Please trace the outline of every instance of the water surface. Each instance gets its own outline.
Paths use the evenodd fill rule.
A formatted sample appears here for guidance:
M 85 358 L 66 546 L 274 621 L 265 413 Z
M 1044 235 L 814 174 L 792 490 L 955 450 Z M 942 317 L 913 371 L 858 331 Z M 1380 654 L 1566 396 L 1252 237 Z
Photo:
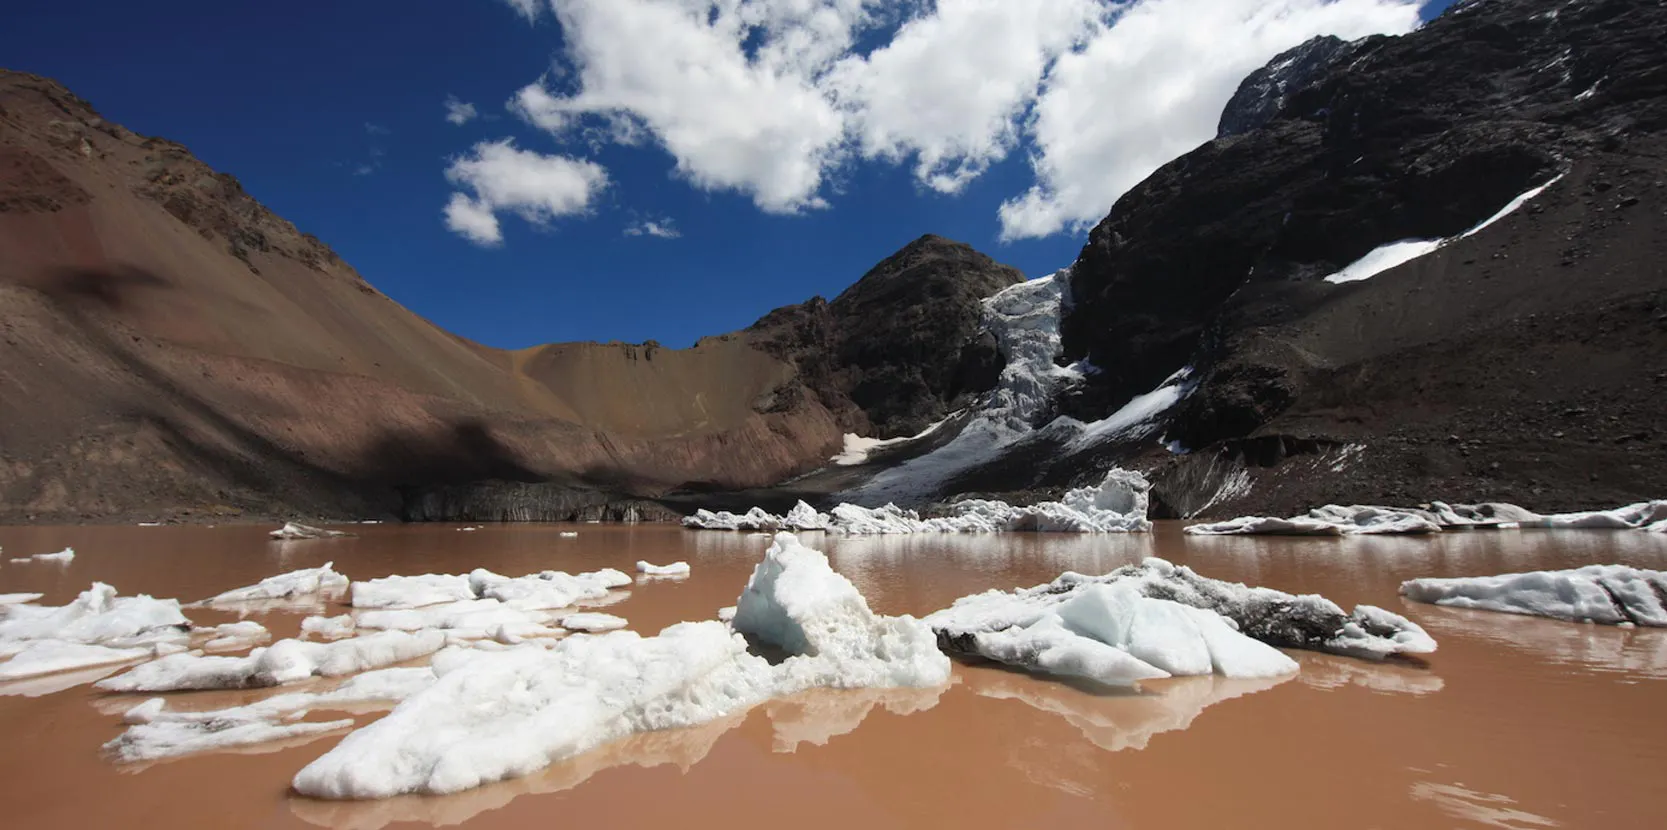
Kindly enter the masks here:
M 1165 523 L 1152 535 L 1094 537 L 1061 535 L 935 536 L 853 539 L 806 534 L 882 613 L 925 614 L 971 592 L 1038 584 L 1068 569 L 1095 574 L 1155 554 L 1193 567 L 1205 575 L 1389 608 L 1413 617 L 1441 642 L 1428 664 L 1367 662 L 1297 651 L 1298 676 L 1262 681 L 1190 678 L 1150 683 L 1145 694 L 1099 694 L 998 669 L 960 666 L 945 689 L 806 693 L 694 729 L 639 735 L 524 778 L 452 796 L 341 803 L 303 799 L 287 791 L 293 773 L 338 741 L 337 735 L 135 766 L 118 766 L 101 757 L 98 746 L 120 733 L 120 714 L 143 697 L 104 695 L 68 676 L 0 686 L 0 795 L 10 828 L 209 826 L 375 828 L 405 824 L 479 827 L 957 827 L 1620 828 L 1662 827 L 1661 783 L 1667 774 L 1667 631 L 1618 629 L 1404 603 L 1395 593 L 1400 580 L 1612 563 L 1667 568 L 1667 537 L 1625 532 L 1511 531 L 1377 539 L 1191 538 Z M 448 525 L 354 527 L 357 538 L 276 543 L 258 527 L 0 527 L 1 559 L 76 547 L 72 565 L 0 564 L 0 592 L 39 591 L 59 605 L 97 579 L 122 591 L 194 601 L 277 573 L 331 562 L 351 578 L 488 568 L 507 575 L 688 560 L 694 569 L 689 580 L 641 582 L 609 609 L 643 633 L 732 604 L 769 538 L 651 526 L 489 526 L 467 533 Z M 170 707 L 215 708 L 261 699 L 272 690 L 171 695 Z M 275 612 L 256 617 L 281 637 L 295 634 L 302 613 Z M 191 609 L 199 625 L 235 620 L 234 614 Z

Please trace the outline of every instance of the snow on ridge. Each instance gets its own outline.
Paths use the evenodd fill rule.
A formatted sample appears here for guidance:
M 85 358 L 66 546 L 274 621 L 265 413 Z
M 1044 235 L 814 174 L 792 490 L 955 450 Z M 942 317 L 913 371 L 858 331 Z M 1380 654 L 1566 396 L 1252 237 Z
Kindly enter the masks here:
M 1404 239 L 1383 244 L 1342 269 L 1324 278 L 1326 282 L 1338 284 L 1364 280 L 1435 251 L 1454 241 L 1472 236 L 1509 215 L 1562 179 L 1565 174 L 1561 174 L 1517 196 L 1495 213 L 1456 237 L 1428 239 Z
M 731 513 L 700 510 L 682 521 L 686 528 L 702 530 L 799 531 L 820 530 L 851 535 L 885 535 L 927 533 L 980 533 L 1029 531 L 1097 533 L 1150 531 L 1151 523 L 1147 518 L 1150 485 L 1139 473 L 1113 468 L 1098 486 L 1071 489 L 1057 502 L 1042 502 L 1027 506 L 1014 506 L 1000 500 L 966 499 L 950 504 L 948 516 L 922 519 L 918 512 L 889 504 L 874 509 L 844 502 L 823 515 L 801 501 L 785 516 L 776 516 L 755 506 L 741 517 Z
M 926 626 L 912 618 L 875 616 L 849 581 L 831 570 L 824 555 L 801 545 L 791 534 L 778 534 L 741 595 L 733 628 L 719 621 L 678 623 L 649 638 L 627 631 L 570 637 L 545 648 L 523 645 L 479 656 L 460 666 L 435 666 L 438 682 L 404 700 L 386 717 L 352 733 L 296 775 L 292 785 L 302 794 L 326 798 L 382 798 L 404 793 L 450 793 L 526 774 L 630 734 L 701 724 L 740 712 L 768 699 L 816 687 L 937 686 L 948 681 L 951 667 Z M 784 648 L 790 656 L 775 666 L 749 651 L 741 630 Z
M 956 412 L 930 425 L 914 435 L 883 439 L 860 436 L 854 433 L 844 434 L 842 451 L 829 459 L 829 462 L 837 466 L 856 466 L 866 463 L 873 452 L 890 447 L 900 445 L 927 438 L 960 413 Z
M 1184 532 L 1195 535 L 1298 535 L 1331 536 L 1434 533 L 1445 530 L 1483 528 L 1515 529 L 1522 528 L 1562 529 L 1634 529 L 1652 532 L 1667 532 L 1667 500 L 1656 500 L 1605 510 L 1543 515 L 1508 503 L 1452 504 L 1436 501 L 1422 508 L 1326 505 L 1299 516 L 1284 518 L 1250 516 L 1189 526 Z
M 1444 606 L 1485 610 L 1599 624 L 1667 627 L 1667 610 L 1662 603 L 1667 596 L 1667 572 L 1616 565 L 1595 565 L 1559 571 L 1541 571 L 1468 578 L 1423 578 L 1403 582 L 1399 591 L 1410 600 Z

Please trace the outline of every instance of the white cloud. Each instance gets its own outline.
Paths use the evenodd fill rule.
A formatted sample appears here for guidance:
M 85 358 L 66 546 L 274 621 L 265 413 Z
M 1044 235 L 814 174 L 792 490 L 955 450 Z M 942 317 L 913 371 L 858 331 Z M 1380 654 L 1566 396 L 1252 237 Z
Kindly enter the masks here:
M 623 231 L 624 235 L 630 237 L 646 236 L 667 239 L 675 239 L 681 237 L 681 233 L 670 218 L 656 219 L 643 219 L 632 222 Z
M 504 2 L 517 12 L 521 16 L 530 22 L 536 20 L 539 15 L 542 5 L 542 0 L 504 0 Z
M 1158 166 L 1212 137 L 1220 110 L 1244 75 L 1277 53 L 1319 33 L 1347 37 L 1407 31 L 1417 24 L 1418 0 L 719 0 L 505 0 L 532 20 L 548 2 L 560 26 L 565 51 L 554 73 L 517 91 L 508 107 L 526 121 L 569 143 L 660 146 L 673 158 L 676 174 L 700 190 L 740 192 L 768 213 L 791 213 L 824 206 L 831 177 L 843 166 L 863 159 L 910 165 L 918 182 L 941 193 L 955 193 L 1015 151 L 1026 154 L 1034 184 L 999 207 L 1004 237 L 1011 239 L 1078 230 L 1103 216 L 1115 199 Z
M 445 102 L 446 114 L 445 119 L 452 124 L 462 126 L 478 116 L 476 108 L 472 103 L 462 101 L 454 96 L 448 96 Z
M 1096 0 L 940 0 L 934 14 L 906 22 L 887 45 L 863 59 L 853 57 L 841 63 L 829 76 L 828 83 L 850 115 L 852 129 L 865 156 L 900 161 L 914 154 L 916 179 L 935 190 L 953 194 L 1005 156 L 1019 139 L 1017 118 L 1035 94 L 1048 64 L 1088 32 L 1105 8 Z
M 1000 206 L 1004 238 L 1036 237 L 1089 226 L 1104 216 L 1116 199 L 1160 166 L 1213 137 L 1220 112 L 1243 77 L 1276 54 L 1321 33 L 1350 39 L 1378 32 L 1405 32 L 1417 25 L 1418 3 L 1376 0 L 1142 0 L 1096 32 L 1085 48 L 1062 57 L 1049 75 L 1036 105 L 1030 130 L 1036 183 L 1028 192 Z
M 544 224 L 555 218 L 586 213 L 594 199 L 609 185 L 606 170 L 593 162 L 554 155 L 546 155 L 516 148 L 510 140 L 477 143 L 468 154 L 453 160 L 445 175 L 456 186 L 473 192 L 473 196 L 460 192 L 453 194 L 445 209 L 446 227 L 478 243 L 488 245 L 500 243 L 503 237 L 496 214 L 507 211 L 535 224 Z

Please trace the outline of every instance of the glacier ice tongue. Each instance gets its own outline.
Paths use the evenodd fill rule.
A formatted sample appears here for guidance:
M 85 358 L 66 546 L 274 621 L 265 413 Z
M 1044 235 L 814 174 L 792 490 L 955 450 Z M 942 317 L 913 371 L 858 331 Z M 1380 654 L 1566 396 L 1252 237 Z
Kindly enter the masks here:
M 1567 570 L 1530 572 L 1481 577 L 1413 579 L 1402 583 L 1400 593 L 1415 601 L 1447 606 L 1606 624 L 1631 624 L 1659 627 L 1666 626 L 1667 572 L 1616 565 L 1596 565 Z

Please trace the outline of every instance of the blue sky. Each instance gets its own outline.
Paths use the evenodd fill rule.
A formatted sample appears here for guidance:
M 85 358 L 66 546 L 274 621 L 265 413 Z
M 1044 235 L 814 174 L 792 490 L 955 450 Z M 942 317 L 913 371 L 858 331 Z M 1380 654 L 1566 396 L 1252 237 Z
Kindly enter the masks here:
M 13 4 L 0 31 L 0 64 L 56 78 L 119 124 L 182 142 L 209 165 L 234 175 L 265 205 L 326 241 L 381 290 L 447 329 L 491 345 L 513 348 L 556 340 L 657 340 L 673 346 L 745 326 L 771 308 L 841 291 L 884 256 L 925 232 L 961 239 L 1035 277 L 1070 263 L 1083 242 L 1083 229 L 1152 166 L 1199 142 L 1243 69 L 1319 30 L 1349 35 L 1409 28 L 1419 15 L 1415 4 L 1385 0 L 1267 0 L 1292 7 L 1273 20 L 1242 21 L 1268 5 L 1237 0 L 1143 0 L 1150 22 L 1187 44 L 1203 40 L 1216 64 L 1207 71 L 1137 31 L 1138 17 L 1074 19 L 1100 0 L 1033 0 L 1055 15 L 1023 9 L 1024 27 L 954 21 L 950 1 L 904 10 L 861 0 L 817 0 L 859 25 L 828 36 L 827 19 L 772 18 L 771 0 L 720 0 L 742 20 L 769 19 L 726 43 L 704 27 L 724 28 L 718 13 L 640 39 L 656 0 L 469 0 L 441 3 L 348 2 L 232 3 L 179 0 L 159 7 L 119 2 Z M 582 206 L 526 222 L 511 205 L 496 212 L 502 240 L 486 246 L 448 228 L 442 213 L 451 198 L 489 198 L 474 184 L 445 174 L 478 143 L 504 140 L 551 163 L 605 170 L 606 184 L 577 194 Z M 733 57 L 749 79 L 728 87 L 679 85 L 658 57 L 674 53 L 686 68 Z M 505 105 L 529 86 L 542 91 L 560 113 L 543 120 Z M 458 126 L 445 119 L 448 96 L 472 104 L 480 115 Z M 676 228 L 677 238 L 626 234 L 646 220 Z M 982 100 L 950 90 L 977 73 Z M 1154 89 L 1181 106 L 1142 105 Z M 1198 25 L 1199 15 L 1218 9 L 1217 29 Z M 608 76 L 611 70 L 640 73 L 634 85 Z M 918 17 L 907 38 L 897 26 Z

